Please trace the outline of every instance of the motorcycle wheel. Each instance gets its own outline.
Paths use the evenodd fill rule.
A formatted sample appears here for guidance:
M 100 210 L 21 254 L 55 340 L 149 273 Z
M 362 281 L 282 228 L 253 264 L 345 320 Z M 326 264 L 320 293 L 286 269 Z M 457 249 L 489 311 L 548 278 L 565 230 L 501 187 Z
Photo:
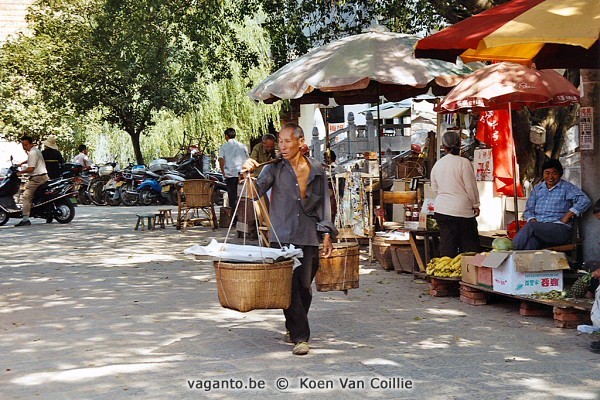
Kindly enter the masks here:
M 53 219 L 53 217 L 49 216 L 51 217 L 47 217 L 45 222 L 48 223 L 52 223 Z
M 101 180 L 97 180 L 90 184 L 89 190 L 89 194 L 91 202 L 96 205 L 104 205 L 104 199 L 103 190 L 105 183 L 105 182 Z
M 177 191 L 173 190 L 170 193 L 169 198 L 170 204 L 173 205 L 178 205 L 178 198 Z
M 83 205 L 87 205 L 91 204 L 91 200 L 85 188 L 81 187 L 80 190 L 79 189 L 77 200 L 78 198 L 78 203 L 82 204 Z
M 130 193 L 133 192 L 133 188 L 131 184 L 126 184 L 121 187 L 121 202 L 126 206 L 136 206 L 139 200 L 139 195 L 136 193 Z
M 157 199 L 157 196 L 153 189 L 146 187 L 140 191 L 139 196 L 139 202 L 141 205 L 148 206 L 156 203 Z
M 54 217 L 58 223 L 64 224 L 68 223 L 72 221 L 75 215 L 75 208 L 69 199 L 63 199 L 63 200 L 55 204 L 56 208 Z
M 116 199 L 115 201 L 114 197 L 113 199 L 114 195 L 112 192 L 105 191 L 103 195 L 104 199 L 104 204 L 111 206 L 117 206 L 119 205 L 121 201 L 120 198 Z
M 0 226 L 6 224 L 9 219 L 9 217 L 8 213 L 1 210 L 0 211 Z

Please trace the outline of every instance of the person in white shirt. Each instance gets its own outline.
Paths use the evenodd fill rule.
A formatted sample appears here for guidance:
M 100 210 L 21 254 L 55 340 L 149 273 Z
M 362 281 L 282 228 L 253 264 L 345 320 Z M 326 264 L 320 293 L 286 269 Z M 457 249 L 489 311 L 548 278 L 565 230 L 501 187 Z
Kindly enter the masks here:
M 218 161 L 226 183 L 229 202 L 229 205 L 234 211 L 237 204 L 237 190 L 239 179 L 239 174 L 241 171 L 244 163 L 249 157 L 247 146 L 239 142 L 235 139 L 236 135 L 236 131 L 232 128 L 227 128 L 225 132 L 226 143 L 220 147 Z
M 442 145 L 447 154 L 436 162 L 431 172 L 431 186 L 436 196 L 434 204 L 434 216 L 440 228 L 440 256 L 455 257 L 458 253 L 469 252 L 479 252 L 480 244 L 476 218 L 480 212 L 479 208 L 480 204 L 479 195 L 474 171 L 469 160 L 460 156 L 460 133 L 456 131 L 447 131 L 442 138 Z
M 32 137 L 28 136 L 23 136 L 21 139 L 22 148 L 28 153 L 28 159 L 20 164 L 21 166 L 27 163 L 27 167 L 21 171 L 17 172 L 18 177 L 19 175 L 27 174 L 29 178 L 26 184 L 22 197 L 23 208 L 22 211 L 23 216 L 21 221 L 14 226 L 18 227 L 31 225 L 29 218 L 34 194 L 37 188 L 48 181 L 47 171 L 43 156 L 40 150 L 34 146 Z
M 72 162 L 78 164 L 82 165 L 84 170 L 88 170 L 91 169 L 92 163 L 88 156 L 88 153 L 86 145 L 82 144 L 81 144 L 78 149 L 80 153 L 72 159 Z

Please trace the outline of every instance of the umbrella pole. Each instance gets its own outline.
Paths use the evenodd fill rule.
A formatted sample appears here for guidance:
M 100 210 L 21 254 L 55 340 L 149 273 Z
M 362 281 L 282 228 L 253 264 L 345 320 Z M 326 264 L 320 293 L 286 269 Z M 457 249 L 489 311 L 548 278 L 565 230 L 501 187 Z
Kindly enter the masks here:
M 377 82 L 377 96 L 378 94 L 377 103 L 377 131 L 378 145 L 379 183 L 379 205 L 381 214 L 380 221 L 380 227 L 383 228 L 383 218 L 385 210 L 384 209 L 384 204 L 383 197 L 384 199 L 383 188 L 383 181 L 381 152 L 381 128 L 380 107 L 381 87 L 379 82 Z
M 325 120 L 324 122 L 325 128 L 326 154 L 326 160 L 329 164 L 330 162 L 330 139 L 329 135 L 328 116 L 328 110 L 329 109 L 325 108 Z M 315 153 L 311 156 L 315 157 Z
M 517 187 L 516 164 L 516 150 L 514 140 L 512 122 L 511 104 L 509 101 L 508 105 L 509 117 L 509 125 L 511 136 L 511 140 L 513 141 L 512 146 L 512 161 L 511 159 L 513 178 L 513 193 L 514 197 L 515 227 L 517 233 L 519 231 L 518 208 L 518 192 Z

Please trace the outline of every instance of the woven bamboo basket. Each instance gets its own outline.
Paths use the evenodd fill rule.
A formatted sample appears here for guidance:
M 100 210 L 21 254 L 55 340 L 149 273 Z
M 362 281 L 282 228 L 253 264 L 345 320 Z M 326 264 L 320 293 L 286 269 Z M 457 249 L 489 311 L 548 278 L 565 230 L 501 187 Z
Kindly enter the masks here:
M 391 251 L 391 245 L 385 242 L 385 239 L 377 237 L 372 241 L 372 247 L 376 258 L 384 270 L 394 270 L 394 268 Z
M 406 245 L 393 245 L 390 249 L 392 257 L 392 262 L 395 269 L 398 273 L 404 272 L 408 273 L 412 273 L 414 269 L 414 257 L 412 249 L 409 243 Z
M 320 266 L 315 277 L 316 290 L 321 292 L 334 291 L 342 291 L 359 287 L 359 250 L 360 248 L 358 243 L 333 243 L 334 249 L 330 257 L 326 258 L 320 257 Z
M 245 312 L 256 309 L 287 309 L 291 302 L 292 275 L 293 269 L 293 259 L 269 264 L 230 263 L 221 261 L 214 261 L 218 291 L 219 302 L 223 307 Z

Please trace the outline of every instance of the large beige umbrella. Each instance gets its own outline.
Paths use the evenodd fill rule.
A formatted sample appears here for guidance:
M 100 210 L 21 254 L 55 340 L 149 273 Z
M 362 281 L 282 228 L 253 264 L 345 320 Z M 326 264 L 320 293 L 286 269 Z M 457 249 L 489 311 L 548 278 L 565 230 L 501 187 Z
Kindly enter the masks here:
M 472 70 L 468 67 L 438 60 L 416 59 L 412 55 L 415 45 L 419 38 L 417 36 L 388 32 L 371 31 L 337 40 L 315 49 L 284 66 L 255 87 L 249 94 L 252 99 L 269 103 L 282 99 L 292 99 L 304 103 L 315 103 L 328 104 L 330 98 L 335 98 L 337 104 L 354 104 L 364 102 L 379 102 L 380 94 L 390 101 L 397 101 L 425 93 L 431 88 L 434 93 L 445 93 L 461 80 L 460 76 L 469 74 Z
M 398 101 L 426 93 L 431 89 L 434 94 L 445 94 L 466 75 L 472 72 L 471 68 L 439 60 L 415 59 L 412 55 L 418 36 L 373 30 L 369 32 L 343 38 L 317 48 L 284 66 L 255 87 L 248 95 L 255 100 L 271 103 L 281 99 L 288 99 L 307 104 L 329 104 L 330 98 L 334 98 L 337 104 L 379 103 L 382 95 L 389 101 Z M 378 123 L 378 134 L 379 162 L 381 165 L 381 146 L 380 115 L 378 107 L 377 119 Z M 329 137 L 326 129 L 326 147 L 329 152 Z M 380 200 L 383 205 L 383 192 L 380 188 Z M 382 173 L 379 167 L 379 178 L 382 182 Z

